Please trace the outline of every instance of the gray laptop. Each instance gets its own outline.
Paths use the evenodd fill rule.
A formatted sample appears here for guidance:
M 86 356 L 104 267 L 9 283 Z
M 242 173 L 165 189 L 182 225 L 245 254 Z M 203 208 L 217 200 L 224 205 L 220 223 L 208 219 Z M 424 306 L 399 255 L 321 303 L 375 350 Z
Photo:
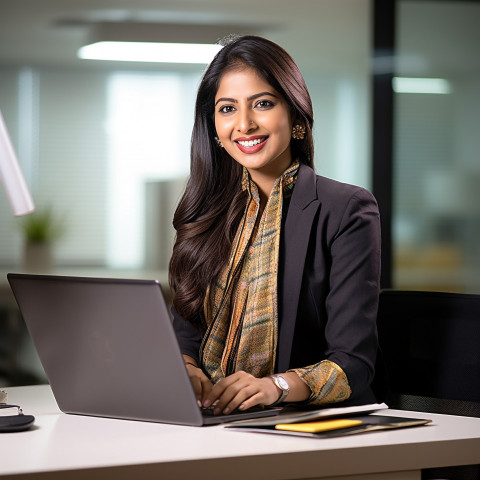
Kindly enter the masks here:
M 280 409 L 263 409 L 222 416 L 203 414 L 198 406 L 182 357 L 163 295 L 158 281 L 114 279 L 17 274 L 8 274 L 8 279 L 39 356 L 60 409 L 66 413 L 190 425 L 207 425 L 277 414 Z

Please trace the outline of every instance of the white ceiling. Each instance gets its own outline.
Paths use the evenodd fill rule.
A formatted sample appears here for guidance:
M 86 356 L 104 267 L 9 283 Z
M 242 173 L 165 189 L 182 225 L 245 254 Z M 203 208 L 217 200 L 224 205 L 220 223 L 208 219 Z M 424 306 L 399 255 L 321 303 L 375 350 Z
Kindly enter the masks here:
M 244 0 L 240 2 L 232 0 L 0 0 L 0 64 L 22 64 L 66 66 L 85 65 L 85 61 L 76 59 L 76 51 L 88 40 L 90 25 L 100 21 L 123 21 L 221 25 L 240 25 L 238 29 L 252 29 L 284 45 L 302 67 L 314 70 L 336 71 L 350 68 L 366 61 L 369 53 L 369 0 Z
M 304 73 L 333 74 L 352 71 L 368 72 L 371 32 L 371 0 L 239 0 L 0 0 L 0 65 L 33 65 L 99 67 L 98 62 L 76 59 L 77 49 L 87 42 L 92 25 L 98 22 L 143 22 L 163 24 L 168 23 L 182 24 L 237 25 L 231 29 L 239 33 L 249 29 L 280 43 L 292 54 Z M 397 35 L 399 51 L 403 53 L 398 66 L 402 74 L 421 75 L 448 75 L 453 72 L 480 72 L 480 1 L 470 2 L 406 0 L 399 2 Z

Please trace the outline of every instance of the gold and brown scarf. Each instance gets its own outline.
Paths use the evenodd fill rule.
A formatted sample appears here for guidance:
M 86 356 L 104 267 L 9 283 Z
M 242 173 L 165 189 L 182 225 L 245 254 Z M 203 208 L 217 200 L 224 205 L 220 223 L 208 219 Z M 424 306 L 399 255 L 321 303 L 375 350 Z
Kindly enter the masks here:
M 257 187 L 251 180 L 248 171 L 244 168 L 242 186 L 249 194 L 245 212 L 234 239 L 232 252 L 227 266 L 214 285 L 210 287 L 205 304 L 205 316 L 208 326 L 201 351 L 202 363 L 213 382 L 238 370 L 246 371 L 257 377 L 262 377 L 273 373 L 275 363 L 278 331 L 277 280 L 283 197 L 292 193 L 299 165 L 297 160 L 276 180 L 263 213 L 259 219 L 260 198 Z

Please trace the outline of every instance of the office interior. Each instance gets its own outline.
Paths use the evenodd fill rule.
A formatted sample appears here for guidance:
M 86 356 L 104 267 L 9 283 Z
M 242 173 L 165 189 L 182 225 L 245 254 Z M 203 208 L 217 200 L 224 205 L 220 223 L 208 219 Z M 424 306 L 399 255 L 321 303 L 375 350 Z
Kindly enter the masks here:
M 77 59 L 77 49 L 86 43 L 95 25 L 115 23 L 126 30 L 156 23 L 159 36 L 165 24 L 186 25 L 193 33 L 198 24 L 263 35 L 282 45 L 296 60 L 310 90 L 314 107 L 315 166 L 318 174 L 371 189 L 382 207 L 388 205 L 382 225 L 387 242 L 383 261 L 388 267 L 382 285 L 387 288 L 480 294 L 480 136 L 477 129 L 480 124 L 480 1 L 398 1 L 386 2 L 367 0 L 279 0 L 234 2 L 222 0 L 188 1 L 62 0 L 19 0 L 0 3 L 0 106 L 39 213 L 47 212 L 54 224 L 55 236 L 32 257 L 25 234 L 25 218 L 13 218 L 4 194 L 0 194 L 0 386 L 42 383 L 46 380 L 12 299 L 6 280 L 6 272 L 44 271 L 62 274 L 159 278 L 168 292 L 167 271 L 174 235 L 171 218 L 188 176 L 190 139 L 195 92 L 205 65 L 101 61 Z M 373 114 L 384 107 L 375 95 L 373 78 L 385 74 L 391 84 L 390 154 L 375 154 L 376 143 L 383 140 Z M 374 43 L 375 22 L 382 23 L 381 13 L 373 15 L 376 4 L 390 5 L 393 45 L 383 52 Z M 409 78 L 441 81 L 423 85 L 422 93 L 401 83 Z M 391 178 L 382 178 L 383 165 L 390 165 Z M 387 184 L 389 192 L 375 187 Z

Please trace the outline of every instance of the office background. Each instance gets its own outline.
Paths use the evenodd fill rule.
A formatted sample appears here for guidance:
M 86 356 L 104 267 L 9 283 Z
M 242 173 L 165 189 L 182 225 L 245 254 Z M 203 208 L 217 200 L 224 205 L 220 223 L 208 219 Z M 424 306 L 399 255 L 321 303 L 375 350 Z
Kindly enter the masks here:
M 314 103 L 316 164 L 317 173 L 374 190 L 382 210 L 384 238 L 383 287 L 480 293 L 480 134 L 480 29 L 480 1 L 283 0 L 234 2 L 225 0 L 123 1 L 0 0 L 0 105 L 39 210 L 50 209 L 62 224 L 62 234 L 53 244 L 54 267 L 65 272 L 83 270 L 164 271 L 167 266 L 173 238 L 171 218 L 188 173 L 190 139 L 195 91 L 205 66 L 87 61 L 76 58 L 77 49 L 86 42 L 93 26 L 106 22 L 158 23 L 158 31 L 166 24 L 232 25 L 233 32 L 252 31 L 280 43 L 295 58 L 306 79 Z M 3 192 L 0 196 L 0 271 L 25 271 L 24 239 L 19 219 L 13 219 Z M 446 88 L 443 93 L 395 93 L 391 87 L 394 76 L 444 79 Z M 2 310 L 0 310 L 0 358 L 2 346 Z

